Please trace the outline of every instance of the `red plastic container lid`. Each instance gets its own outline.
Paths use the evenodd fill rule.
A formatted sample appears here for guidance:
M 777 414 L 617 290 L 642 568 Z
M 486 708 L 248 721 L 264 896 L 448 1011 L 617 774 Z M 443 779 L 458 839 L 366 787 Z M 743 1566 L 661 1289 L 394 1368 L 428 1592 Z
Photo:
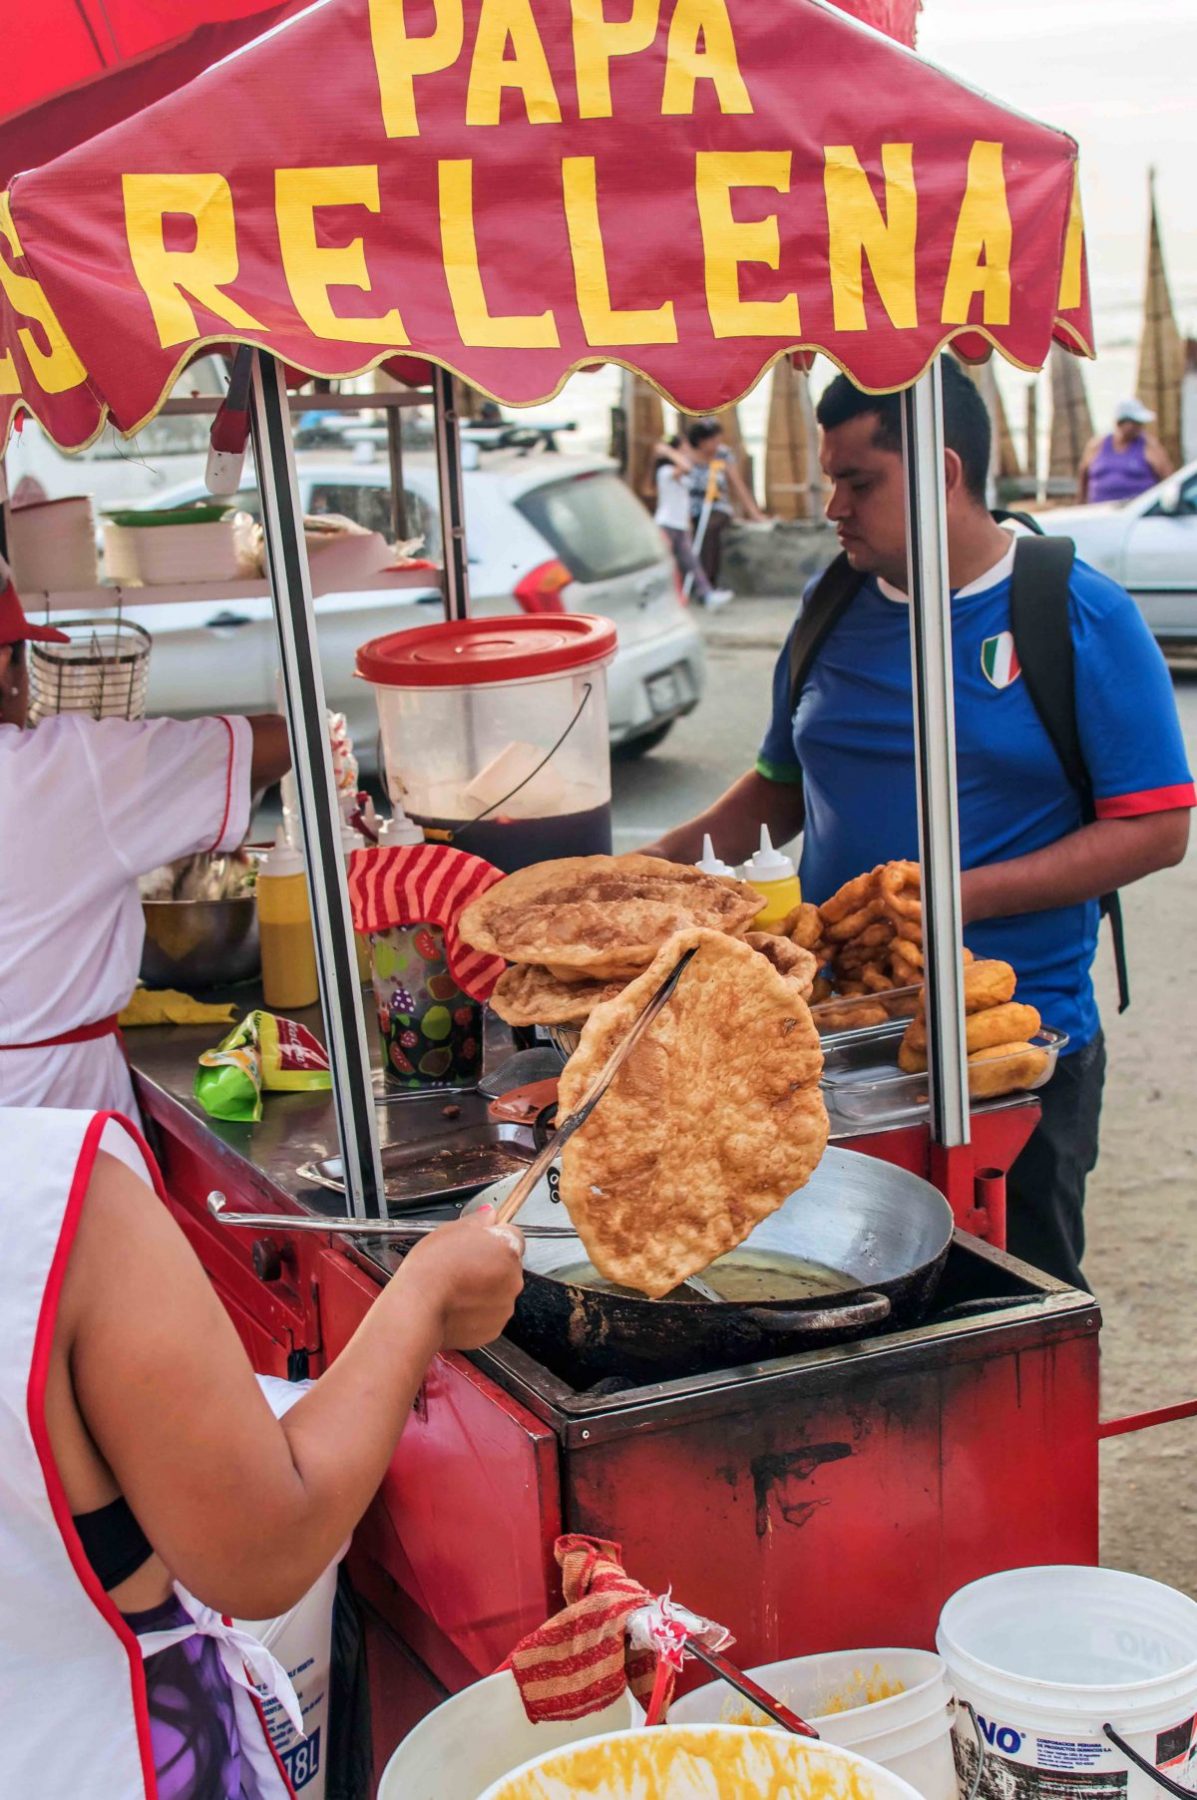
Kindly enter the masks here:
M 610 619 L 582 614 L 568 614 L 547 619 L 542 616 L 514 616 L 509 618 L 442 622 L 377 638 L 358 649 L 356 661 L 357 675 L 376 685 L 409 688 L 432 687 L 470 687 L 546 677 L 594 665 L 613 656 L 617 643 L 616 627 Z

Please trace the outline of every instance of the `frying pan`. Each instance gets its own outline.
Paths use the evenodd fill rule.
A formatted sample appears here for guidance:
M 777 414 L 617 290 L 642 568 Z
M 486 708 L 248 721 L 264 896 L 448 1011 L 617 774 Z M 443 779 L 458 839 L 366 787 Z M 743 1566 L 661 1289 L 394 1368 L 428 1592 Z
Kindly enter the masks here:
M 527 1240 L 525 1258 L 526 1280 L 509 1333 L 530 1355 L 586 1384 L 612 1377 L 652 1382 L 755 1362 L 915 1323 L 923 1316 L 938 1285 L 951 1242 L 953 1222 L 948 1202 L 927 1181 L 899 1168 L 848 1150 L 830 1148 L 809 1182 L 755 1229 L 740 1247 L 702 1273 L 705 1281 L 718 1290 L 720 1273 L 736 1263 L 796 1259 L 835 1272 L 847 1283 L 841 1290 L 803 1298 L 707 1301 L 684 1289 L 659 1300 L 570 1278 L 587 1259 L 580 1240 L 557 1236 Z M 551 1171 L 525 1202 L 519 1223 L 537 1226 L 568 1224 Z M 477 1198 L 497 1205 L 513 1183 L 513 1178 L 495 1184 Z

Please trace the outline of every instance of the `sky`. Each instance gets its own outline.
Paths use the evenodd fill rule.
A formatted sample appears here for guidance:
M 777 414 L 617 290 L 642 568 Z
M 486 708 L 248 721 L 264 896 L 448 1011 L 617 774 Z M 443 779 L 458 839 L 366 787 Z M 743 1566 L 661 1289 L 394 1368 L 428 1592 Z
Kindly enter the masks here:
M 1197 335 L 1197 0 L 924 0 L 917 48 L 928 60 L 1026 114 L 1069 132 L 1079 143 L 1098 359 L 1083 366 L 1096 426 L 1105 430 L 1118 400 L 1133 393 L 1146 259 L 1149 167 L 1157 169 L 1157 195 L 1174 304 L 1182 330 Z M 605 437 L 607 409 L 615 396 L 615 383 L 597 377 L 587 390 L 574 381 L 566 397 L 541 410 L 550 415 L 583 414 L 585 434 L 597 444 Z M 1021 452 L 1029 377 L 994 358 L 1008 411 Z M 741 422 L 752 449 L 759 449 L 767 400 L 767 382 L 741 406 Z M 1047 433 L 1049 410 L 1043 377 L 1040 404 L 1040 432 Z M 832 372 L 820 362 L 813 378 L 817 390 Z
M 1197 337 L 1197 110 L 1192 101 L 1197 72 L 1197 7 L 1192 0 L 925 0 L 918 45 L 923 56 L 1032 116 L 1070 132 L 1079 142 L 1092 289 L 1101 352 L 1136 334 L 1145 260 L 1148 168 L 1154 163 L 1167 262 L 1180 326 Z

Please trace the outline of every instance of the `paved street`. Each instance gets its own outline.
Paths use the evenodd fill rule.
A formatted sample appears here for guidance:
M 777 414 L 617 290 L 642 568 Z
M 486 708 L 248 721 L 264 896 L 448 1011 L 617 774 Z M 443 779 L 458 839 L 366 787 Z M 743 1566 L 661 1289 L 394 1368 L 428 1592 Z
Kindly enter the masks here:
M 1126 904 L 1134 1006 L 1119 1020 L 1112 991 L 1112 959 L 1104 942 L 1097 958 L 1110 1050 L 1102 1161 L 1090 1188 L 1088 1274 L 1103 1304 L 1103 1415 L 1116 1416 L 1197 1396 L 1197 1333 L 1194 1329 L 1194 1295 L 1197 1288 L 1197 1136 L 1195 1132 L 1194 1075 L 1197 1057 L 1197 848 L 1184 866 L 1130 891 Z M 772 664 L 791 612 L 787 604 L 745 600 L 707 622 L 712 680 L 704 703 L 650 758 L 616 768 L 616 848 L 631 849 L 704 804 L 751 763 L 762 727 Z M 1104 1451 L 1104 1559 L 1193 1592 L 1197 1587 L 1197 1497 L 1192 1482 L 1197 1420 L 1112 1442 Z M 1197 676 L 1178 676 L 1177 693 L 1192 760 L 1197 761 Z

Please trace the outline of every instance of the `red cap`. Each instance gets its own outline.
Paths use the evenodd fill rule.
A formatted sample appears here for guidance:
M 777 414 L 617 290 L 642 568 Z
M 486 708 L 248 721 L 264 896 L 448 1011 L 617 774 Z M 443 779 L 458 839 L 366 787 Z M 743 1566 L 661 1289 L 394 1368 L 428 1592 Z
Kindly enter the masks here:
M 370 641 L 357 651 L 356 674 L 377 685 L 407 687 L 463 687 L 535 679 L 610 661 L 617 647 L 616 627 L 611 620 L 580 613 L 557 617 L 523 616 L 444 622 L 399 632 Z
M 0 648 L 27 641 L 69 643 L 68 635 L 52 627 L 32 625 L 26 617 L 6 563 L 0 558 Z

